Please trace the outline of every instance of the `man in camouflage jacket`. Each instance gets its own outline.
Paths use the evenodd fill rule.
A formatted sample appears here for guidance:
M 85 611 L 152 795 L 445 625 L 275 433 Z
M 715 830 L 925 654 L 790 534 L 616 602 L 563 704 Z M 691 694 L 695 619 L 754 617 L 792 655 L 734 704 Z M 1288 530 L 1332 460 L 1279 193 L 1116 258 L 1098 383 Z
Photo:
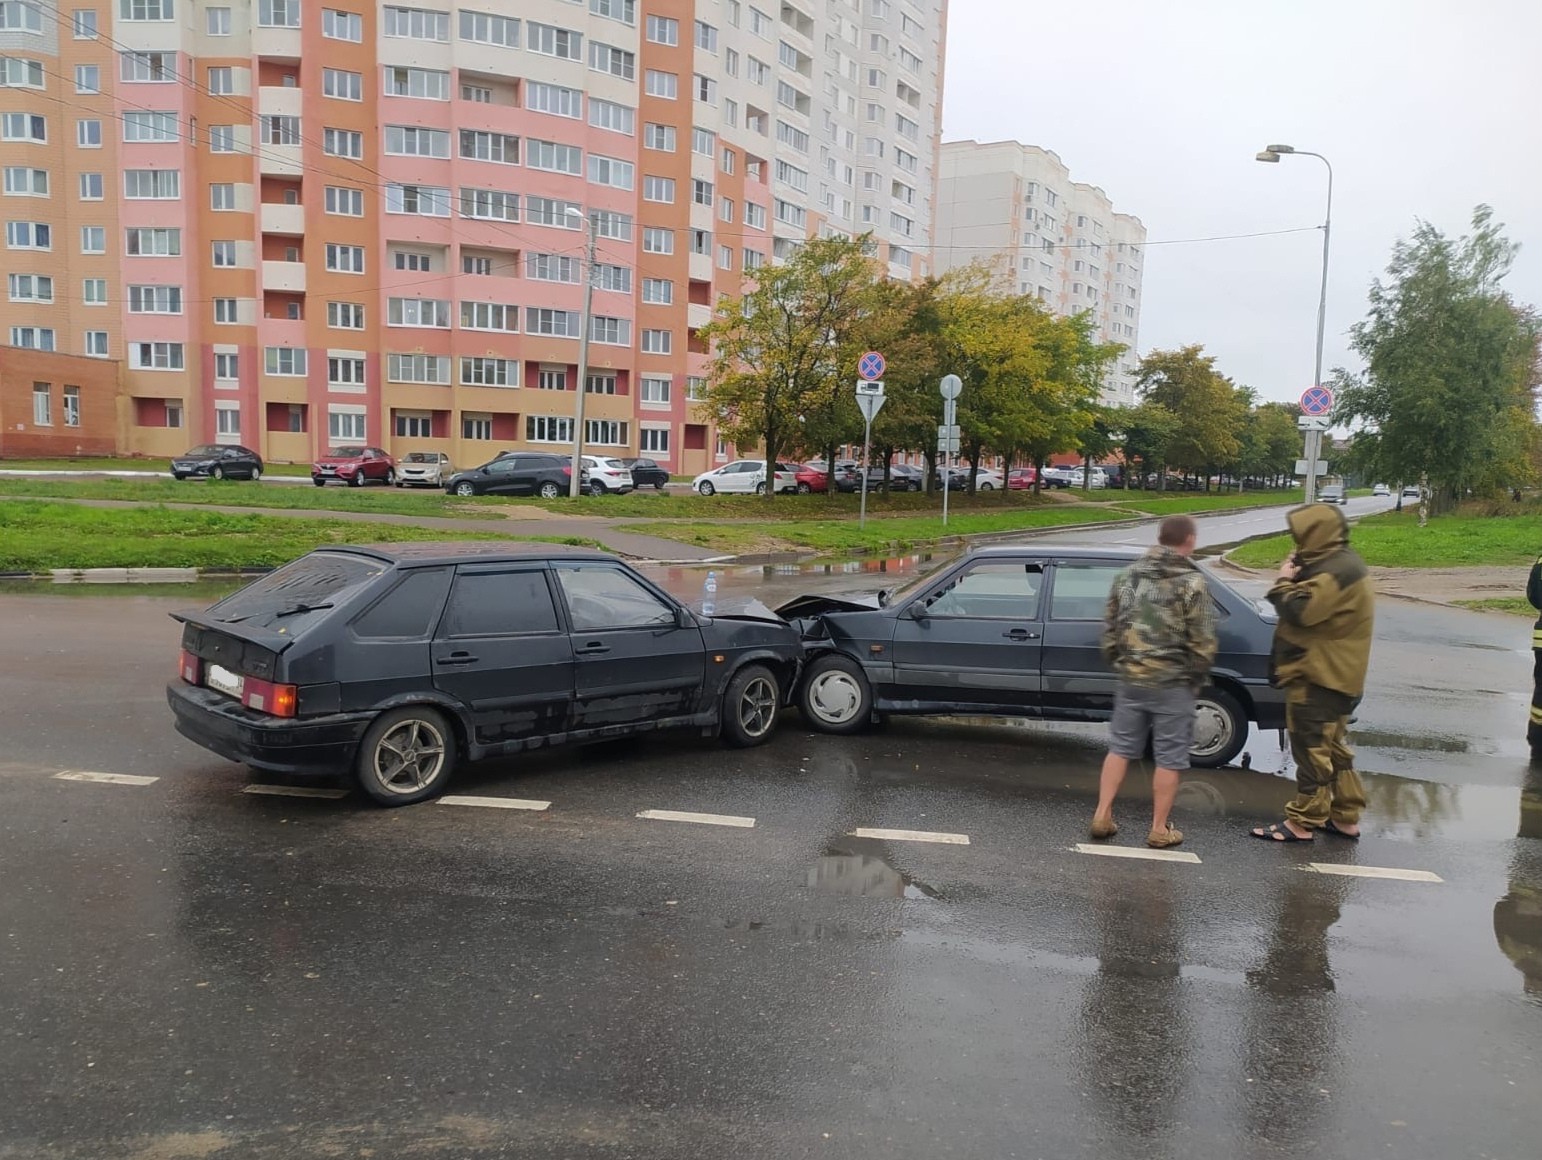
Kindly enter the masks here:
M 1534 624 L 1532 640 L 1534 663 L 1534 680 L 1527 736 L 1533 760 L 1542 762 L 1542 615 Z M 1527 597 L 1532 606 L 1542 613 L 1542 556 L 1531 568 L 1528 580 Z
M 1212 600 L 1206 578 L 1191 558 L 1197 542 L 1197 526 L 1188 516 L 1165 519 L 1159 529 L 1158 544 L 1117 577 L 1109 596 L 1101 645 L 1104 658 L 1119 678 L 1108 751 L 1101 774 L 1099 802 L 1090 828 L 1093 838 L 1106 839 L 1118 832 L 1111 810 L 1131 760 L 1142 759 L 1149 743 L 1154 751 L 1153 818 L 1146 845 L 1161 849 L 1178 845 L 1184 836 L 1168 821 L 1179 783 L 1180 772 L 1188 768 L 1193 736 L 1196 694 L 1205 686 L 1217 649 Z

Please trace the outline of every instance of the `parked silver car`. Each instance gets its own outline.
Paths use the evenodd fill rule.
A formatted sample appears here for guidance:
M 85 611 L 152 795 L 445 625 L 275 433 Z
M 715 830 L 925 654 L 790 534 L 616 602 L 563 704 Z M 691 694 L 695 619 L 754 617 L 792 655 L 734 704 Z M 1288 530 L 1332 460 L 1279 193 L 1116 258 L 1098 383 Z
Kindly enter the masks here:
M 396 487 L 419 486 L 442 487 L 445 480 L 455 473 L 447 454 L 437 452 L 419 452 L 410 452 L 396 462 Z

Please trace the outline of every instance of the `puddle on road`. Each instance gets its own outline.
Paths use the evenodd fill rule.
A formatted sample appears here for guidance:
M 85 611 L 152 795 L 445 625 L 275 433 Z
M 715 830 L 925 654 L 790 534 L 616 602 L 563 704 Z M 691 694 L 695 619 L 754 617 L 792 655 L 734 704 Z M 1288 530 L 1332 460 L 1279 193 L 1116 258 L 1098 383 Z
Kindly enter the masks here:
M 911 899 L 935 899 L 941 897 L 936 890 L 902 873 L 877 856 L 836 850 L 821 856 L 807 874 L 806 885 L 823 892 L 843 895 Z

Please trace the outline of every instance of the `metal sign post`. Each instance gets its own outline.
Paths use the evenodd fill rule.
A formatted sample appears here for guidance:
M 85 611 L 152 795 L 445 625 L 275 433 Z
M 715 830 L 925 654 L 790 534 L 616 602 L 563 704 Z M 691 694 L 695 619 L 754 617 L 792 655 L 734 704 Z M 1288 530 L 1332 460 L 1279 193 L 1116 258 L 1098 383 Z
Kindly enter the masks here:
M 868 489 L 868 464 L 872 421 L 881 409 L 885 400 L 883 381 L 863 379 L 856 384 L 856 400 L 864 418 L 864 447 L 861 466 L 862 472 L 859 517 L 859 528 L 865 529 L 866 504 Z
M 1302 415 L 1298 424 L 1305 434 L 1305 503 L 1312 503 L 1316 501 L 1322 434 L 1328 427 L 1334 404 L 1334 393 L 1328 388 L 1317 385 L 1305 390 L 1299 399 Z
M 943 499 L 942 518 L 943 526 L 947 527 L 948 517 L 949 493 L 951 489 L 950 463 L 952 454 L 958 451 L 959 429 L 956 423 L 956 404 L 962 388 L 962 382 L 958 375 L 948 374 L 941 379 L 939 391 L 944 401 L 944 422 L 939 431 L 938 451 L 943 457 L 941 476 L 943 487 Z

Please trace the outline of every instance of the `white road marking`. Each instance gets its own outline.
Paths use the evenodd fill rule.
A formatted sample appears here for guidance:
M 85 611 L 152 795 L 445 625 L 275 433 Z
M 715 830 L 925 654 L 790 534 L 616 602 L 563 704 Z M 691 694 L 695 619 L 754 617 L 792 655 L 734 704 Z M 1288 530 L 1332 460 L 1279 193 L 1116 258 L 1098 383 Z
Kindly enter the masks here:
M 348 790 L 340 788 L 317 786 L 298 786 L 276 785 L 253 783 L 243 787 L 242 793 L 256 795 L 285 796 L 305 798 L 338 799 L 347 796 Z
M 1443 883 L 1444 879 L 1430 871 L 1345 864 L 1309 863 L 1303 870 L 1317 873 L 1353 877 L 1435 883 Z
M 437 799 L 440 805 L 462 806 L 535 811 L 544 811 L 550 807 L 552 802 L 487 796 L 463 795 L 447 795 Z
M 1183 851 L 1101 845 L 1079 843 L 1073 848 L 1079 853 L 1111 857 L 1197 864 L 1201 863 L 1201 859 L 1191 852 Z
M 754 828 L 755 818 L 701 813 L 650 809 L 638 813 L 636 817 L 644 819 L 684 822 L 742 828 Z
M 118 774 L 86 771 L 63 771 L 52 775 L 55 779 L 96 783 L 102 783 L 138 786 L 146 786 L 157 782 L 159 777 Z
M 923 842 L 945 844 L 970 845 L 969 835 L 961 834 L 918 831 L 898 829 L 870 828 L 859 828 L 849 832 L 849 836 L 881 840 Z

